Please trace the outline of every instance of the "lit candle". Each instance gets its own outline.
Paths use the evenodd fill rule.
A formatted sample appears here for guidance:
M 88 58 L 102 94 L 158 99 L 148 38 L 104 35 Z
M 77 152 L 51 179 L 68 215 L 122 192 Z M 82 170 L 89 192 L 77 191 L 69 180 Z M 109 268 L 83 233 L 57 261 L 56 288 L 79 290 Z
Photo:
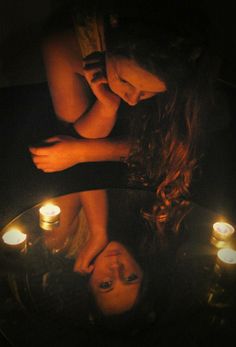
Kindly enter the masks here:
M 231 265 L 236 267 L 236 250 L 234 250 L 230 248 L 221 248 L 217 253 L 218 260 L 222 263 L 226 265 Z
M 43 206 L 39 209 L 40 217 L 40 222 L 52 223 L 59 222 L 60 214 L 61 211 L 59 206 L 51 204 L 47 204 Z
M 213 233 L 214 237 L 215 237 L 220 240 L 228 240 L 233 234 L 235 230 L 233 226 L 227 223 L 223 222 L 217 222 L 213 224 Z
M 5 244 L 9 246 L 13 249 L 16 249 L 21 251 L 25 250 L 26 246 L 26 243 L 27 235 L 21 232 L 20 230 L 16 229 L 10 229 L 3 234 L 2 238 Z

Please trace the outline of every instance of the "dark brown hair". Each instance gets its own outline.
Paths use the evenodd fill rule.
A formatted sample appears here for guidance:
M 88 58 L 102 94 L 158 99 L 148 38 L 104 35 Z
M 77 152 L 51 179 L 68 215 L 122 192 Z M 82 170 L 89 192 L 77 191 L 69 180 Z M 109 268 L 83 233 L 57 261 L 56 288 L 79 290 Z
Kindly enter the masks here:
M 167 84 L 167 92 L 156 96 L 151 99 L 141 102 L 130 110 L 130 135 L 132 146 L 128 162 L 131 182 L 139 182 L 145 186 L 155 187 L 156 195 L 156 201 L 151 212 L 144 215 L 149 219 L 156 222 L 157 228 L 160 233 L 164 233 L 164 227 L 177 231 L 188 205 L 189 191 L 193 171 L 197 165 L 197 161 L 199 154 L 198 147 L 201 138 L 202 118 L 206 104 L 210 102 L 211 88 L 211 64 L 208 49 L 207 21 L 204 15 L 195 8 L 191 9 L 180 6 L 171 11 L 165 8 L 150 12 L 142 8 L 140 14 L 125 16 L 119 15 L 111 17 L 107 23 L 106 40 L 108 54 L 115 56 L 122 56 L 135 61 L 143 68 L 156 75 Z

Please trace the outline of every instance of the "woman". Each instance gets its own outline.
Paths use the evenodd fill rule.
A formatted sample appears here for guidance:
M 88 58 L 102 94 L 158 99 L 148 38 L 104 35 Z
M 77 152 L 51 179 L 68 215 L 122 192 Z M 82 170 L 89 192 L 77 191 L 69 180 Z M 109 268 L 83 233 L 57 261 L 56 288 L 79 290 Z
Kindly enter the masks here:
M 119 14 L 111 15 L 107 13 L 94 17 L 94 12 L 76 22 L 76 30 L 53 36 L 45 45 L 45 59 L 51 93 L 55 110 L 59 118 L 65 122 L 72 124 L 75 131 L 80 136 L 56 136 L 46 140 L 47 146 L 38 148 L 30 148 L 36 167 L 46 172 L 61 171 L 82 162 L 93 161 L 121 160 L 128 163 L 131 181 L 139 182 L 156 190 L 157 201 L 150 215 L 151 220 L 155 220 L 158 230 L 162 233 L 164 226 L 172 230 L 177 230 L 188 202 L 188 195 L 192 174 L 197 162 L 197 147 L 202 126 L 201 119 L 205 106 L 209 102 L 210 81 L 210 67 L 208 54 L 205 22 L 196 10 L 185 9 L 179 5 L 171 10 L 159 8 L 157 12 L 139 4 L 138 10 L 135 6 L 129 14 Z M 123 137 L 113 137 L 112 132 L 123 110 L 128 119 Z M 86 43 L 82 44 L 87 38 L 86 29 L 88 24 L 93 39 L 91 47 Z M 83 51 L 89 54 L 83 60 Z M 86 50 L 89 46 L 96 51 Z

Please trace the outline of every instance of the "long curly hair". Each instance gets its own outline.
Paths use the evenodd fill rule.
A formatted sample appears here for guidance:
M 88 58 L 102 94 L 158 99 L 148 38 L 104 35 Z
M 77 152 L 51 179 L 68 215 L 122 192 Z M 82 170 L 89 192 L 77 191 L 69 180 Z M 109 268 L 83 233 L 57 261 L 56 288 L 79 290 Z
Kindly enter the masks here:
M 137 14 L 122 16 L 112 15 L 106 23 L 106 46 L 108 54 L 135 60 L 143 68 L 159 77 L 167 86 L 167 91 L 152 98 L 141 102 L 130 110 L 130 128 L 131 150 L 127 163 L 130 169 L 130 182 L 138 182 L 145 186 L 155 187 L 156 195 L 156 202 L 151 211 L 144 212 L 144 217 L 157 226 L 157 230 L 164 235 L 164 230 L 177 231 L 189 205 L 189 192 L 193 171 L 197 166 L 199 154 L 199 145 L 202 131 L 202 117 L 206 104 L 211 102 L 212 78 L 210 56 L 208 50 L 208 42 L 207 21 L 202 13 L 195 9 L 191 10 L 179 6 L 172 11 L 158 8 L 157 12 L 150 13 L 150 8 L 146 14 L 144 8 Z

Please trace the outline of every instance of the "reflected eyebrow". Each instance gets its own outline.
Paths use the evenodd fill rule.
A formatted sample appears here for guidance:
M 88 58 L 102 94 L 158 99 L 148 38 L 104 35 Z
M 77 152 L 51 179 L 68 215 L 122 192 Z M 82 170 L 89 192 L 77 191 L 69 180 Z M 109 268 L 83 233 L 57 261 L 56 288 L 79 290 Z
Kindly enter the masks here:
M 127 285 L 133 285 L 141 283 L 141 281 L 142 280 L 138 279 L 137 280 L 130 282 L 125 281 L 124 284 Z

